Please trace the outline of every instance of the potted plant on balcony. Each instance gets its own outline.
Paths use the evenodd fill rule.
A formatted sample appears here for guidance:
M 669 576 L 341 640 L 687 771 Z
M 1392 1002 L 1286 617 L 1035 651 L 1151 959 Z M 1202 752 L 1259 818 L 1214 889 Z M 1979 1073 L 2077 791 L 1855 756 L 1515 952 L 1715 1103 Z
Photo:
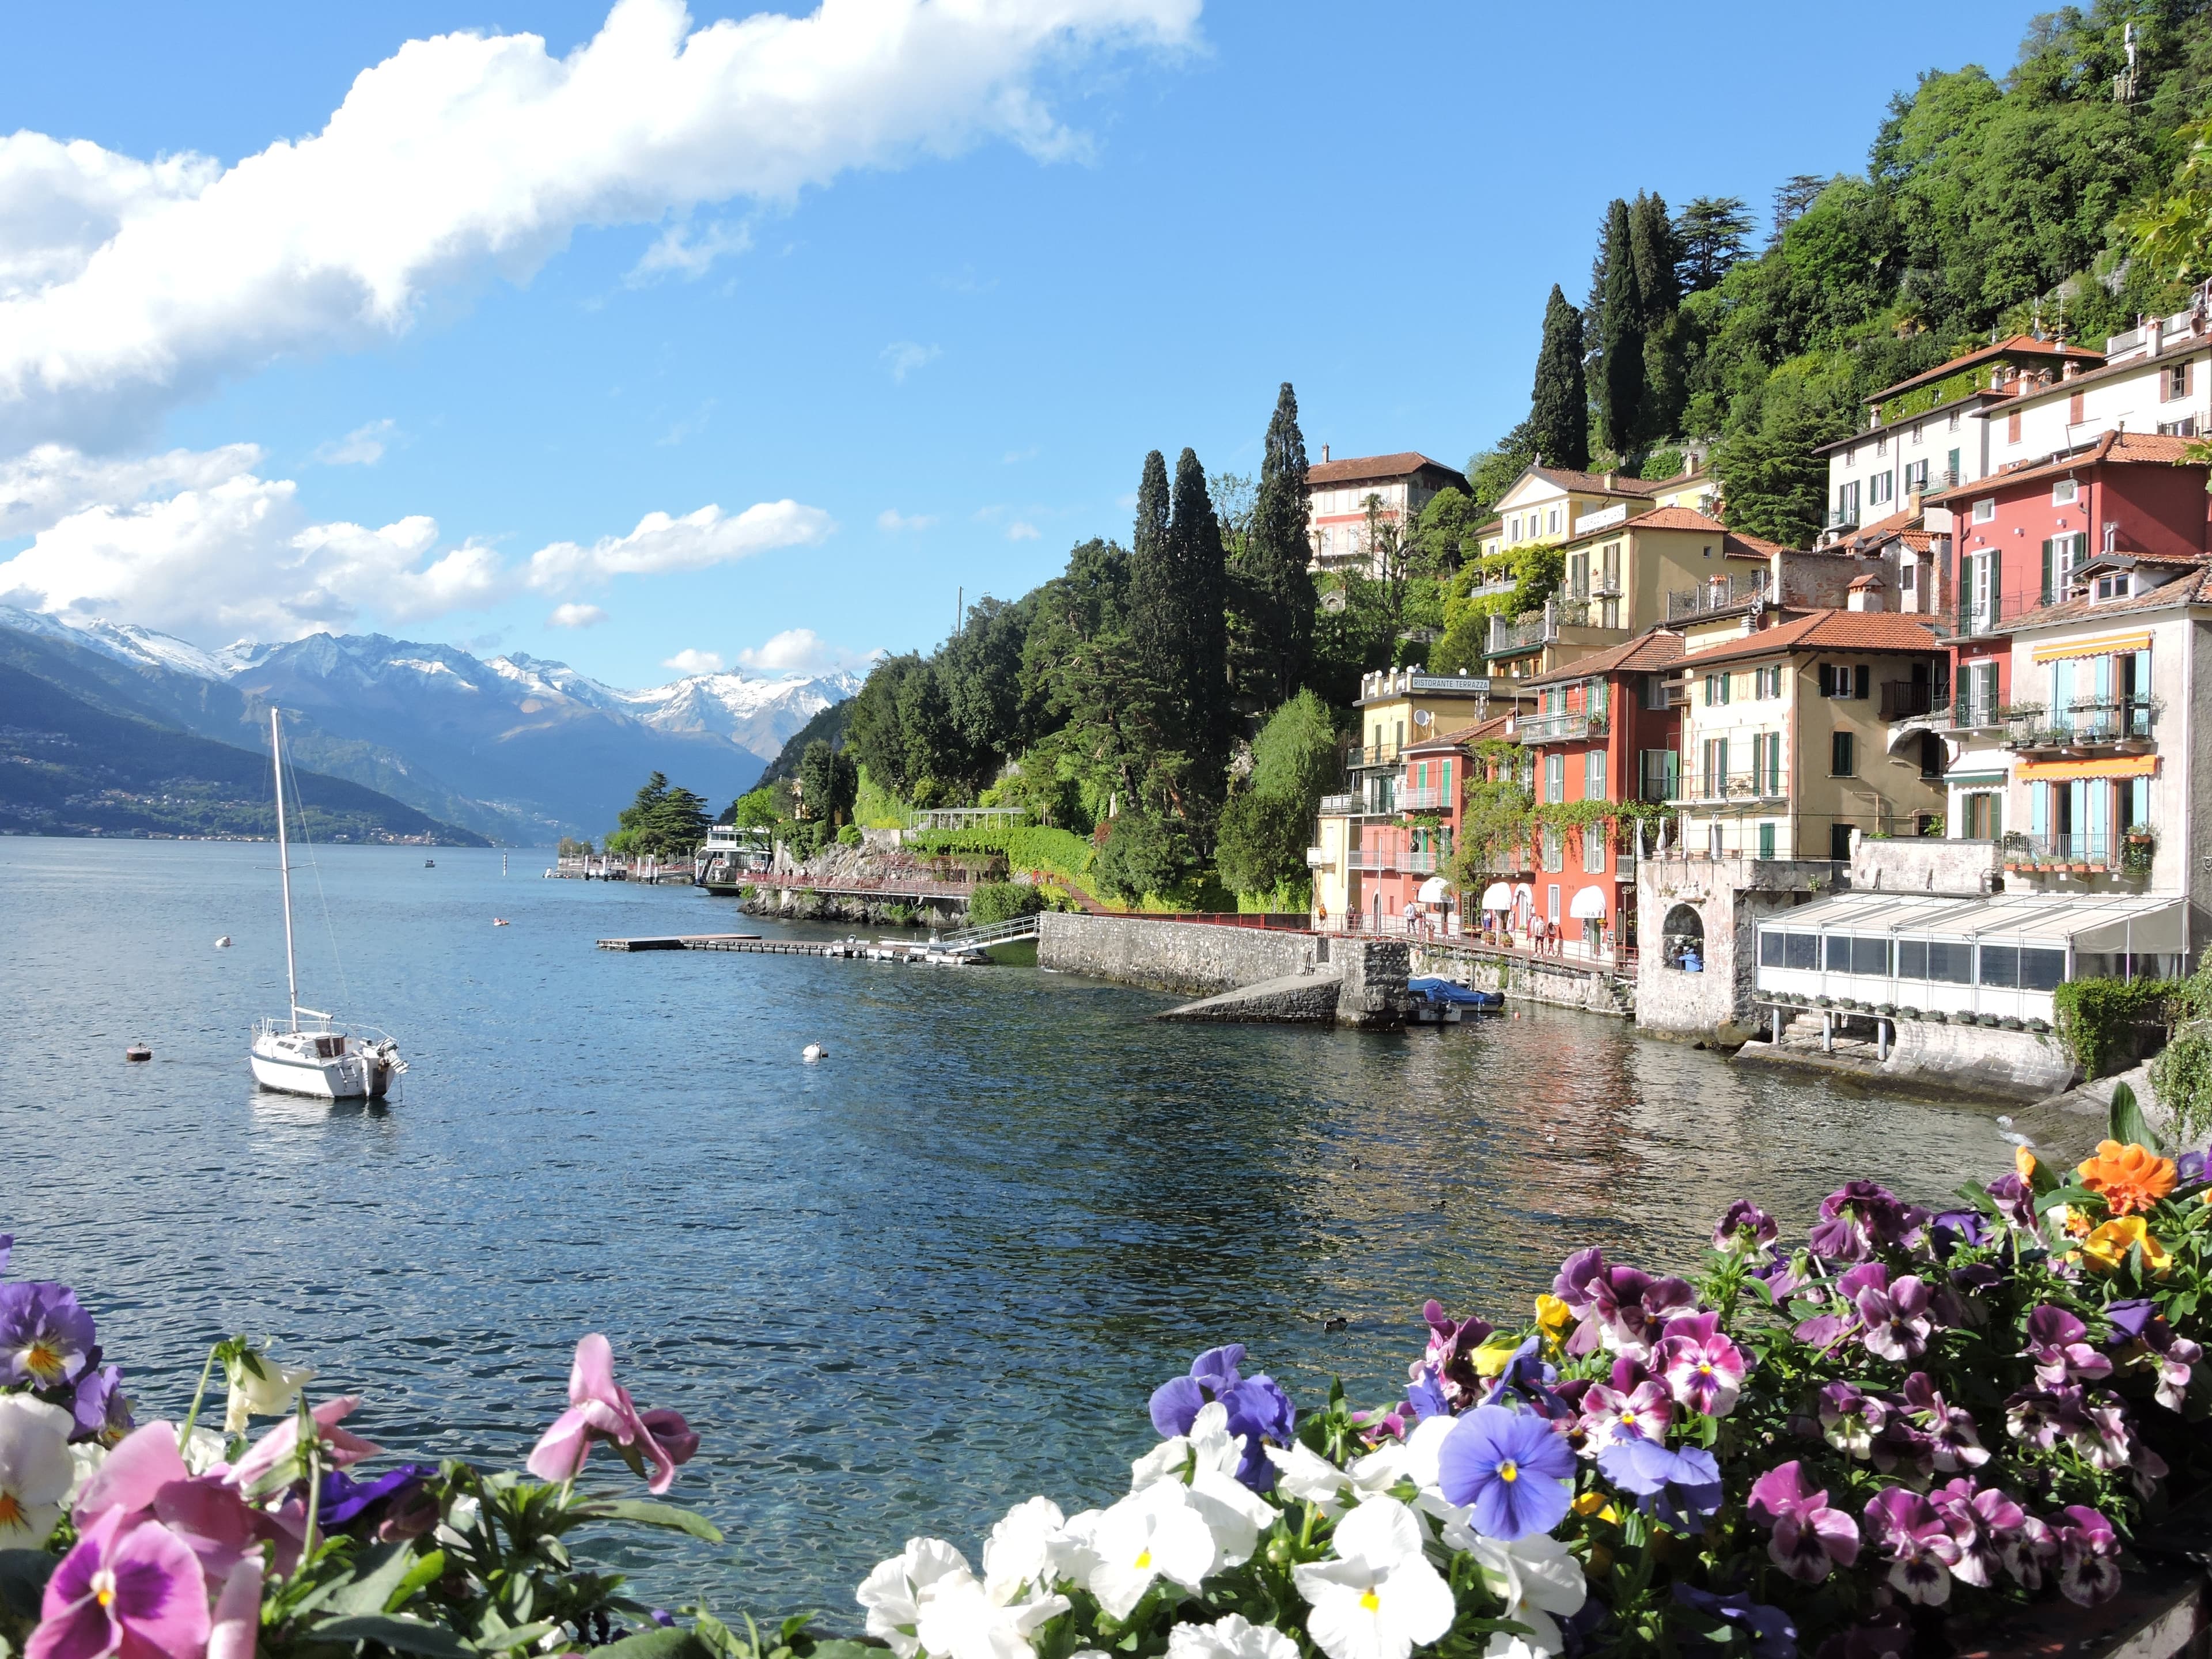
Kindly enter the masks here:
M 2147 823 L 2130 827 L 2123 836 L 2121 868 L 2125 875 L 2135 878 L 2147 878 L 2150 873 L 2157 841 L 2156 831 Z
M 2027 867 L 2032 849 L 2028 836 L 2024 832 L 2010 831 L 2002 836 L 2002 845 L 2004 866 L 2008 871 L 2021 871 Z

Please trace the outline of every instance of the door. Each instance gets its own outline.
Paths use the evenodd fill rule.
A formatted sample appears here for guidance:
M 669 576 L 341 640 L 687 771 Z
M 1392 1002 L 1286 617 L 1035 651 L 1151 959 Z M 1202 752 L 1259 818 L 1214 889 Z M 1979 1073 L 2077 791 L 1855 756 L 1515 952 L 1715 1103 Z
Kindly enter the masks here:
M 1850 856 L 1850 842 L 1852 826 L 1847 823 L 1838 822 L 1831 825 L 1831 859 L 1840 861 L 1847 861 Z

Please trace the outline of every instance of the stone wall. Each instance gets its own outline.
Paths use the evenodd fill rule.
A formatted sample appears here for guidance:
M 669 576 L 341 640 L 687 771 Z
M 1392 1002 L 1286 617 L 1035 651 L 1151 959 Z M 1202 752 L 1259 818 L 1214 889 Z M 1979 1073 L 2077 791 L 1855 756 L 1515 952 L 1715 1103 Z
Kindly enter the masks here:
M 1848 873 L 1850 889 L 1913 895 L 1927 894 L 1976 896 L 1990 892 L 2000 869 L 1997 842 L 1936 837 L 1871 838 L 1856 834 Z
M 1040 967 L 1167 990 L 1208 994 L 1305 971 L 1324 961 L 1331 942 L 1307 933 L 1140 918 L 1048 912 L 1040 917 L 1038 961 Z
M 1336 1020 L 1341 987 L 1340 975 L 1324 968 L 1309 972 L 1265 981 L 1169 1010 L 1154 1016 L 1159 1020 L 1176 1023 L 1329 1023 Z
M 1906 1083 L 1942 1091 L 2033 1103 L 2067 1089 L 2076 1074 L 2072 1057 L 2056 1035 L 1905 1020 L 1891 1022 L 1892 1038 L 1887 1060 L 1876 1060 L 1863 1042 L 1851 1045 L 1852 1052 L 1825 1054 L 1817 1048 L 1818 1015 L 1801 1013 L 1789 1026 L 1789 1040 L 1778 1049 L 1765 1041 L 1746 1044 L 1737 1059 L 1849 1073 L 1872 1079 Z M 1855 1022 L 1862 1030 L 1869 1022 Z
M 791 921 L 848 921 L 869 927 L 920 926 L 948 930 L 966 926 L 966 903 L 962 900 L 942 898 L 912 901 L 876 898 L 860 895 L 825 893 L 811 887 L 753 885 L 739 893 L 738 906 L 744 913 Z
M 1585 967 L 1562 961 L 1531 962 L 1433 939 L 1413 944 L 1411 969 L 1413 977 L 1433 975 L 1457 980 L 1475 989 L 1502 992 L 1509 1000 L 1579 1009 L 1616 1017 L 1635 1017 L 1635 985 L 1609 969 Z
M 1403 1024 L 1407 1000 L 1409 948 L 1402 940 L 1362 939 L 1332 942 L 1332 957 L 1340 960 L 1341 987 L 1335 1010 L 1338 1024 L 1364 1029 L 1391 1028 Z
M 1784 911 L 1835 891 L 1844 867 L 1828 860 L 1761 860 L 1732 857 L 1646 859 L 1638 868 L 1638 925 L 1641 939 L 1635 1006 L 1638 1025 L 1655 1035 L 1733 1046 L 1753 1036 L 1758 925 Z M 1662 938 L 1669 915 L 1680 905 L 1697 913 L 1705 934 L 1701 971 L 1692 973 L 1669 963 Z

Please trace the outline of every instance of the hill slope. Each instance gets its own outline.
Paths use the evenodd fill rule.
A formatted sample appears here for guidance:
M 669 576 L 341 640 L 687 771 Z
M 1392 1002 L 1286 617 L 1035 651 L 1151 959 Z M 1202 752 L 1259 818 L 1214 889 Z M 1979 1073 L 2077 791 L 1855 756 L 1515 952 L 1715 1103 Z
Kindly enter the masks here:
M 0 663 L 0 832 L 58 835 L 274 836 L 275 814 L 267 757 L 95 706 L 27 672 Z M 482 846 L 487 840 L 351 781 L 303 770 L 296 781 L 307 830 L 318 841 L 410 841 Z

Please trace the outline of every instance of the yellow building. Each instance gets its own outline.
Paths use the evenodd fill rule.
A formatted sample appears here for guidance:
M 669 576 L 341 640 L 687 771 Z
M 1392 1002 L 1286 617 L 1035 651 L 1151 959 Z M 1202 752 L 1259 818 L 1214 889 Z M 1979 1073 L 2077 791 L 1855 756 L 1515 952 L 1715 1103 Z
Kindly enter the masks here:
M 1638 508 L 1650 505 L 1663 484 L 1615 473 L 1597 474 L 1540 465 L 1528 466 L 1498 501 L 1495 518 L 1476 531 L 1483 558 L 1536 544 L 1561 542 L 1572 537 L 1576 520 L 1620 504 Z
M 1847 859 L 1853 828 L 1871 835 L 1917 836 L 1943 812 L 1942 741 L 1917 730 L 1899 738 L 1899 753 L 1891 753 L 1893 722 L 1924 708 L 1947 672 L 1948 652 L 1926 624 L 1893 613 L 1839 610 L 1774 613 L 1754 611 L 1686 623 L 1680 683 L 1685 702 L 1678 805 L 1681 844 L 1692 853 L 1768 859 Z M 1774 624 L 1747 633 L 1745 626 L 1764 614 L 1781 617 Z

